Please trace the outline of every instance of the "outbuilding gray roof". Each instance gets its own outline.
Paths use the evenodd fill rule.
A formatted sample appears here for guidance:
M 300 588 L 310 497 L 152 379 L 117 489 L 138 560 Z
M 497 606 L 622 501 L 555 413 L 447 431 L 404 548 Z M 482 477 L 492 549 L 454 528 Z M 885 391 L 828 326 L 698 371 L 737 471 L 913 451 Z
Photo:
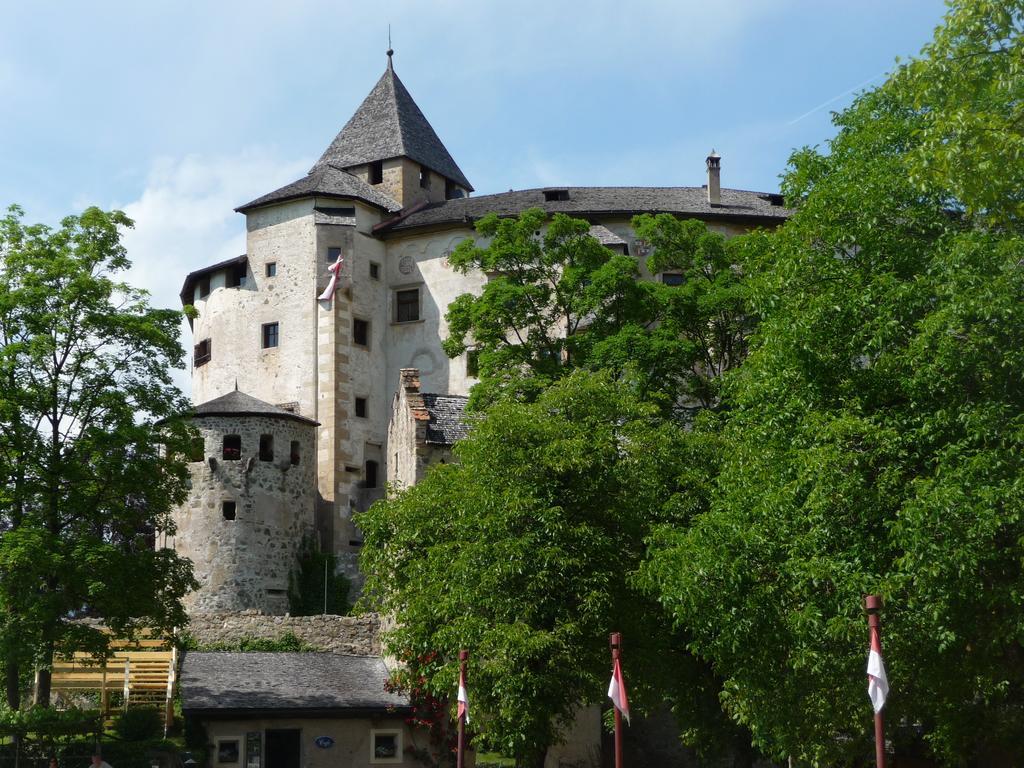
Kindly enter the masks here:
M 190 652 L 184 656 L 180 682 L 182 707 L 185 712 L 224 713 L 310 712 L 348 714 L 381 712 L 407 709 L 411 705 L 407 697 L 384 689 L 389 673 L 381 658 L 321 653 Z
M 667 213 L 692 216 L 709 220 L 738 220 L 746 222 L 780 223 L 792 215 L 792 211 L 784 206 L 779 194 L 727 189 L 721 189 L 721 204 L 713 206 L 708 202 L 705 187 L 564 187 L 559 188 L 541 188 L 448 200 L 427 205 L 389 224 L 385 223 L 374 228 L 378 233 L 397 232 L 423 227 L 473 222 L 491 212 L 504 216 L 516 215 L 529 208 L 539 207 L 549 213 L 559 212 L 582 217 L 629 216 L 646 213 Z
M 622 238 L 607 228 L 601 225 L 592 225 L 588 233 L 604 246 L 620 246 L 627 245 L 627 241 Z
M 346 168 L 401 156 L 405 156 L 426 166 L 469 190 L 473 188 L 394 71 L 389 53 L 387 69 L 357 110 L 318 161 L 314 168 L 327 164 L 342 168 Z
M 280 407 L 258 399 L 243 392 L 236 390 L 193 407 L 193 414 L 197 416 L 267 416 L 294 420 L 313 425 L 318 425 L 316 421 Z
M 425 441 L 432 444 L 451 445 L 469 435 L 469 428 L 465 416 L 465 409 L 468 398 L 463 396 L 445 395 L 430 393 L 422 393 L 423 403 L 429 414 L 429 421 L 426 427 Z
M 392 213 L 397 212 L 401 206 L 395 201 L 371 185 L 339 167 L 328 163 L 319 163 L 304 177 L 234 209 L 243 213 L 260 206 L 313 196 L 360 200 Z

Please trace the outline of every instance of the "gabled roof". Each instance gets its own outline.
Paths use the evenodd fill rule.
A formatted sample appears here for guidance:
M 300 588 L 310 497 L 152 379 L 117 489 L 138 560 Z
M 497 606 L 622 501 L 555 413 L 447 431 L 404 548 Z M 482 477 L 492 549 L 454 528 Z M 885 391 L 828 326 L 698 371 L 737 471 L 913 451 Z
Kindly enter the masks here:
M 319 163 L 304 177 L 234 209 L 242 213 L 259 206 L 312 196 L 357 199 L 392 213 L 397 212 L 401 207 L 397 202 L 380 191 L 352 174 L 334 165 Z
M 316 421 L 280 407 L 258 399 L 240 391 L 236 390 L 198 405 L 193 410 L 193 416 L 264 416 L 288 419 L 294 420 L 313 425 L 318 425 Z
M 488 213 L 494 212 L 501 216 L 517 215 L 529 208 L 540 208 L 550 213 L 560 212 L 581 217 L 630 216 L 643 213 L 668 213 L 710 220 L 737 220 L 749 223 L 780 224 L 794 213 L 783 205 L 781 195 L 731 189 L 721 189 L 721 204 L 710 205 L 705 187 L 562 187 L 533 189 L 455 199 L 428 204 L 416 211 L 375 226 L 375 234 L 454 224 L 470 224 Z
M 390 51 L 387 69 L 370 93 L 318 161 L 313 170 L 326 164 L 342 168 L 403 156 L 422 164 L 472 191 L 473 187 L 453 159 L 393 69 Z
M 394 710 L 406 710 L 410 705 L 407 697 L 387 691 L 388 671 L 381 658 L 323 653 L 203 652 L 188 651 L 183 661 L 180 686 L 183 711 L 212 714 L 297 712 L 341 715 L 363 713 L 385 713 Z
M 443 445 L 453 445 L 456 441 L 467 437 L 469 433 L 469 426 L 466 420 L 465 409 L 468 398 L 463 396 L 422 393 L 423 403 L 429 415 L 429 420 L 426 426 L 425 439 L 427 443 Z

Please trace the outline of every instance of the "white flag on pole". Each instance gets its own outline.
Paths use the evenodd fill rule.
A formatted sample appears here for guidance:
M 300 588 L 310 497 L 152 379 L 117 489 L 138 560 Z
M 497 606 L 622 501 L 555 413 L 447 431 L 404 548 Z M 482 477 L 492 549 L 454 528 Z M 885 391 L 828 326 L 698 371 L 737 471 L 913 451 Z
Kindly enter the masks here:
M 460 673 L 457 698 L 458 705 L 457 710 L 457 718 L 465 718 L 465 722 L 469 723 L 469 705 L 464 676 L 460 669 Z
M 620 663 L 617 657 L 614 662 L 613 674 L 609 686 L 607 694 L 615 707 L 625 718 L 628 725 L 630 720 L 628 698 L 622 674 Z
M 876 714 L 883 709 L 889 691 L 889 687 L 877 631 L 873 630 L 871 634 L 871 646 L 869 652 L 867 667 L 868 683 L 868 694 Z

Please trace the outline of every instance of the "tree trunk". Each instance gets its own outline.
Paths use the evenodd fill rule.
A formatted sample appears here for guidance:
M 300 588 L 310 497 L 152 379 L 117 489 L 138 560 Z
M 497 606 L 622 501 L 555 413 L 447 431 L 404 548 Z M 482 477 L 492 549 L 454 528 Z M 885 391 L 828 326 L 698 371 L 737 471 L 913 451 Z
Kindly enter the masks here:
M 540 751 L 527 754 L 516 755 L 516 768 L 544 768 L 547 751 L 547 747 Z
M 34 701 L 35 706 L 49 707 L 51 702 L 52 666 L 54 651 L 54 645 L 53 641 L 48 641 L 45 645 L 42 664 L 36 674 L 36 681 Z
M 8 708 L 13 711 L 17 711 L 20 707 L 21 701 L 20 674 L 20 664 L 18 660 L 13 658 L 13 654 L 7 658 L 6 669 L 6 699 Z

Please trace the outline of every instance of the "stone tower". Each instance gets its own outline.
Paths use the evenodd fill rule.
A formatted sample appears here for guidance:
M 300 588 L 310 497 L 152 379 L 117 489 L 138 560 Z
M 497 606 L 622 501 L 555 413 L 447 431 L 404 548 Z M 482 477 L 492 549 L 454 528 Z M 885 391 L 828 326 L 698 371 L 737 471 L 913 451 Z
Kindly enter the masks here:
M 287 612 L 289 575 L 295 568 L 300 547 L 314 535 L 315 509 L 315 421 L 235 391 L 195 407 L 193 422 L 201 436 L 190 458 L 190 492 L 187 502 L 174 513 L 177 535 L 163 544 L 191 559 L 201 588 L 187 597 L 185 603 L 190 613 L 250 609 L 278 615 Z
M 391 393 L 396 387 L 398 367 L 419 348 L 438 349 L 437 330 L 424 324 L 424 317 L 442 312 L 432 304 L 416 265 L 388 258 L 387 244 L 375 236 L 375 229 L 404 209 L 465 197 L 473 189 L 397 75 L 389 52 L 386 70 L 372 90 L 305 177 L 237 208 L 246 217 L 247 254 L 189 274 L 181 293 L 182 304 L 194 306 L 193 400 L 204 404 L 238 388 L 267 403 L 317 423 L 311 492 L 315 498 L 315 526 L 321 548 L 336 554 L 346 574 L 360 586 L 356 562 L 361 536 L 350 517 L 382 496 L 386 470 L 385 446 Z M 332 276 L 327 268 L 343 257 L 339 287 L 330 300 L 318 300 Z M 197 570 L 217 566 L 211 561 L 197 561 Z

